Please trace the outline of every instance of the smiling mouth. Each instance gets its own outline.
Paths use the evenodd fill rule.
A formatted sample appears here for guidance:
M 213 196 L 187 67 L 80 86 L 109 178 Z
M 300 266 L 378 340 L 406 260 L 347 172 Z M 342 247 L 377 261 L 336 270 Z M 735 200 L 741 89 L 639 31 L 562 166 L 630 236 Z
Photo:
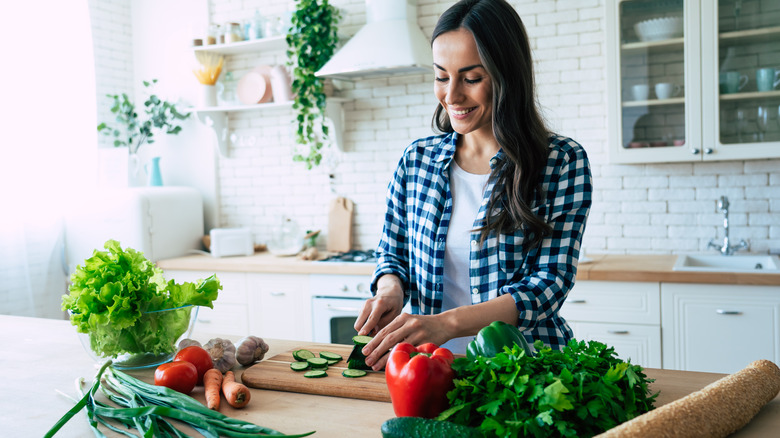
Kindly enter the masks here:
M 465 115 L 473 111 L 477 107 L 474 107 L 463 110 L 454 110 L 452 109 L 450 110 L 453 115 L 457 115 L 460 116 Z

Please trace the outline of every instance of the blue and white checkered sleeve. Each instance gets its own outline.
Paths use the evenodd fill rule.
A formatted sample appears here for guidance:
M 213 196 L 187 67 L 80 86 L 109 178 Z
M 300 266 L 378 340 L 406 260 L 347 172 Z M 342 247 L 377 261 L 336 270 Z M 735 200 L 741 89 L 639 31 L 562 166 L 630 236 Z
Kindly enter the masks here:
M 541 329 L 537 324 L 550 318 L 557 312 L 574 283 L 581 242 L 591 204 L 592 180 L 587 155 L 582 147 L 570 140 L 563 140 L 571 146 L 563 149 L 567 151 L 559 156 L 555 167 L 558 171 L 549 175 L 548 196 L 549 201 L 548 222 L 552 227 L 552 232 L 540 244 L 535 264 L 530 267 L 530 274 L 515 283 L 510 283 L 502 293 L 512 293 L 519 311 L 519 326 L 521 330 L 534 328 Z
M 376 282 L 382 275 L 389 274 L 397 275 L 401 280 L 404 286 L 405 296 L 409 295 L 409 276 L 408 239 L 406 219 L 407 200 L 406 195 L 406 155 L 400 161 L 393 178 L 389 184 L 386 197 L 386 203 L 387 207 L 382 235 L 377 250 L 377 265 L 371 283 L 372 294 L 376 292 Z

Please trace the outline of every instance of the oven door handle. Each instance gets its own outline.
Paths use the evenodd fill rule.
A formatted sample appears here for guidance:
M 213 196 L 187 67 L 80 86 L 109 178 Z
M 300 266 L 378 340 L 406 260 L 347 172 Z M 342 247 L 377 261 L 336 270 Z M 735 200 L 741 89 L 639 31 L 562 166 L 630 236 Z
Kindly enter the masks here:
M 348 312 L 360 312 L 361 310 L 362 309 L 352 307 L 340 306 L 334 306 L 330 304 L 327 304 L 327 308 L 331 310 L 337 311 Z

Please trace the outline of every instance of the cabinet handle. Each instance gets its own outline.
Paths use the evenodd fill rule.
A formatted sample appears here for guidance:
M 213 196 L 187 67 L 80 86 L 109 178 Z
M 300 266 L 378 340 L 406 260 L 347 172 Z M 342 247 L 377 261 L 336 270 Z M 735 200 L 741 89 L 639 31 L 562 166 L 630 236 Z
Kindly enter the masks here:
M 567 302 L 574 304 L 582 304 L 586 303 L 586 300 L 584 299 L 573 299 L 571 300 L 567 300 Z
M 709 154 L 708 155 L 713 153 L 714 152 L 712 148 L 705 148 L 704 150 L 705 154 Z
M 211 323 L 211 320 L 209 319 L 205 319 L 199 318 L 196 320 L 200 323 L 204 323 L 207 324 Z
M 352 307 L 339 306 L 335 306 L 328 304 L 326 308 L 337 311 L 350 312 L 360 312 L 361 309 L 356 308 Z
M 270 295 L 275 297 L 287 295 L 283 292 L 278 291 L 276 292 L 271 292 Z
M 620 335 L 629 334 L 629 331 L 627 330 L 607 330 L 607 333 L 612 334 L 616 334 Z
M 696 155 L 698 155 L 700 151 L 698 148 L 693 148 L 690 150 L 691 154 Z
M 721 309 L 717 309 L 716 312 L 716 313 L 724 315 L 740 315 L 743 313 L 740 311 L 734 311 Z

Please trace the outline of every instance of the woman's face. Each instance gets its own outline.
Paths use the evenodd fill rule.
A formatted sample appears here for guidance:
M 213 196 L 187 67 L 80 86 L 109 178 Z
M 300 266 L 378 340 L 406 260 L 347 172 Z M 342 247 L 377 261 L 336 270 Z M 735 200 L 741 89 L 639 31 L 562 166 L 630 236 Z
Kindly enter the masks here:
M 461 135 L 487 130 L 492 136 L 492 89 L 491 80 L 485 68 L 482 64 L 474 37 L 468 30 L 461 28 L 456 30 L 440 34 L 434 41 L 432 46 L 435 80 L 434 92 L 437 98 L 449 116 L 453 129 Z

